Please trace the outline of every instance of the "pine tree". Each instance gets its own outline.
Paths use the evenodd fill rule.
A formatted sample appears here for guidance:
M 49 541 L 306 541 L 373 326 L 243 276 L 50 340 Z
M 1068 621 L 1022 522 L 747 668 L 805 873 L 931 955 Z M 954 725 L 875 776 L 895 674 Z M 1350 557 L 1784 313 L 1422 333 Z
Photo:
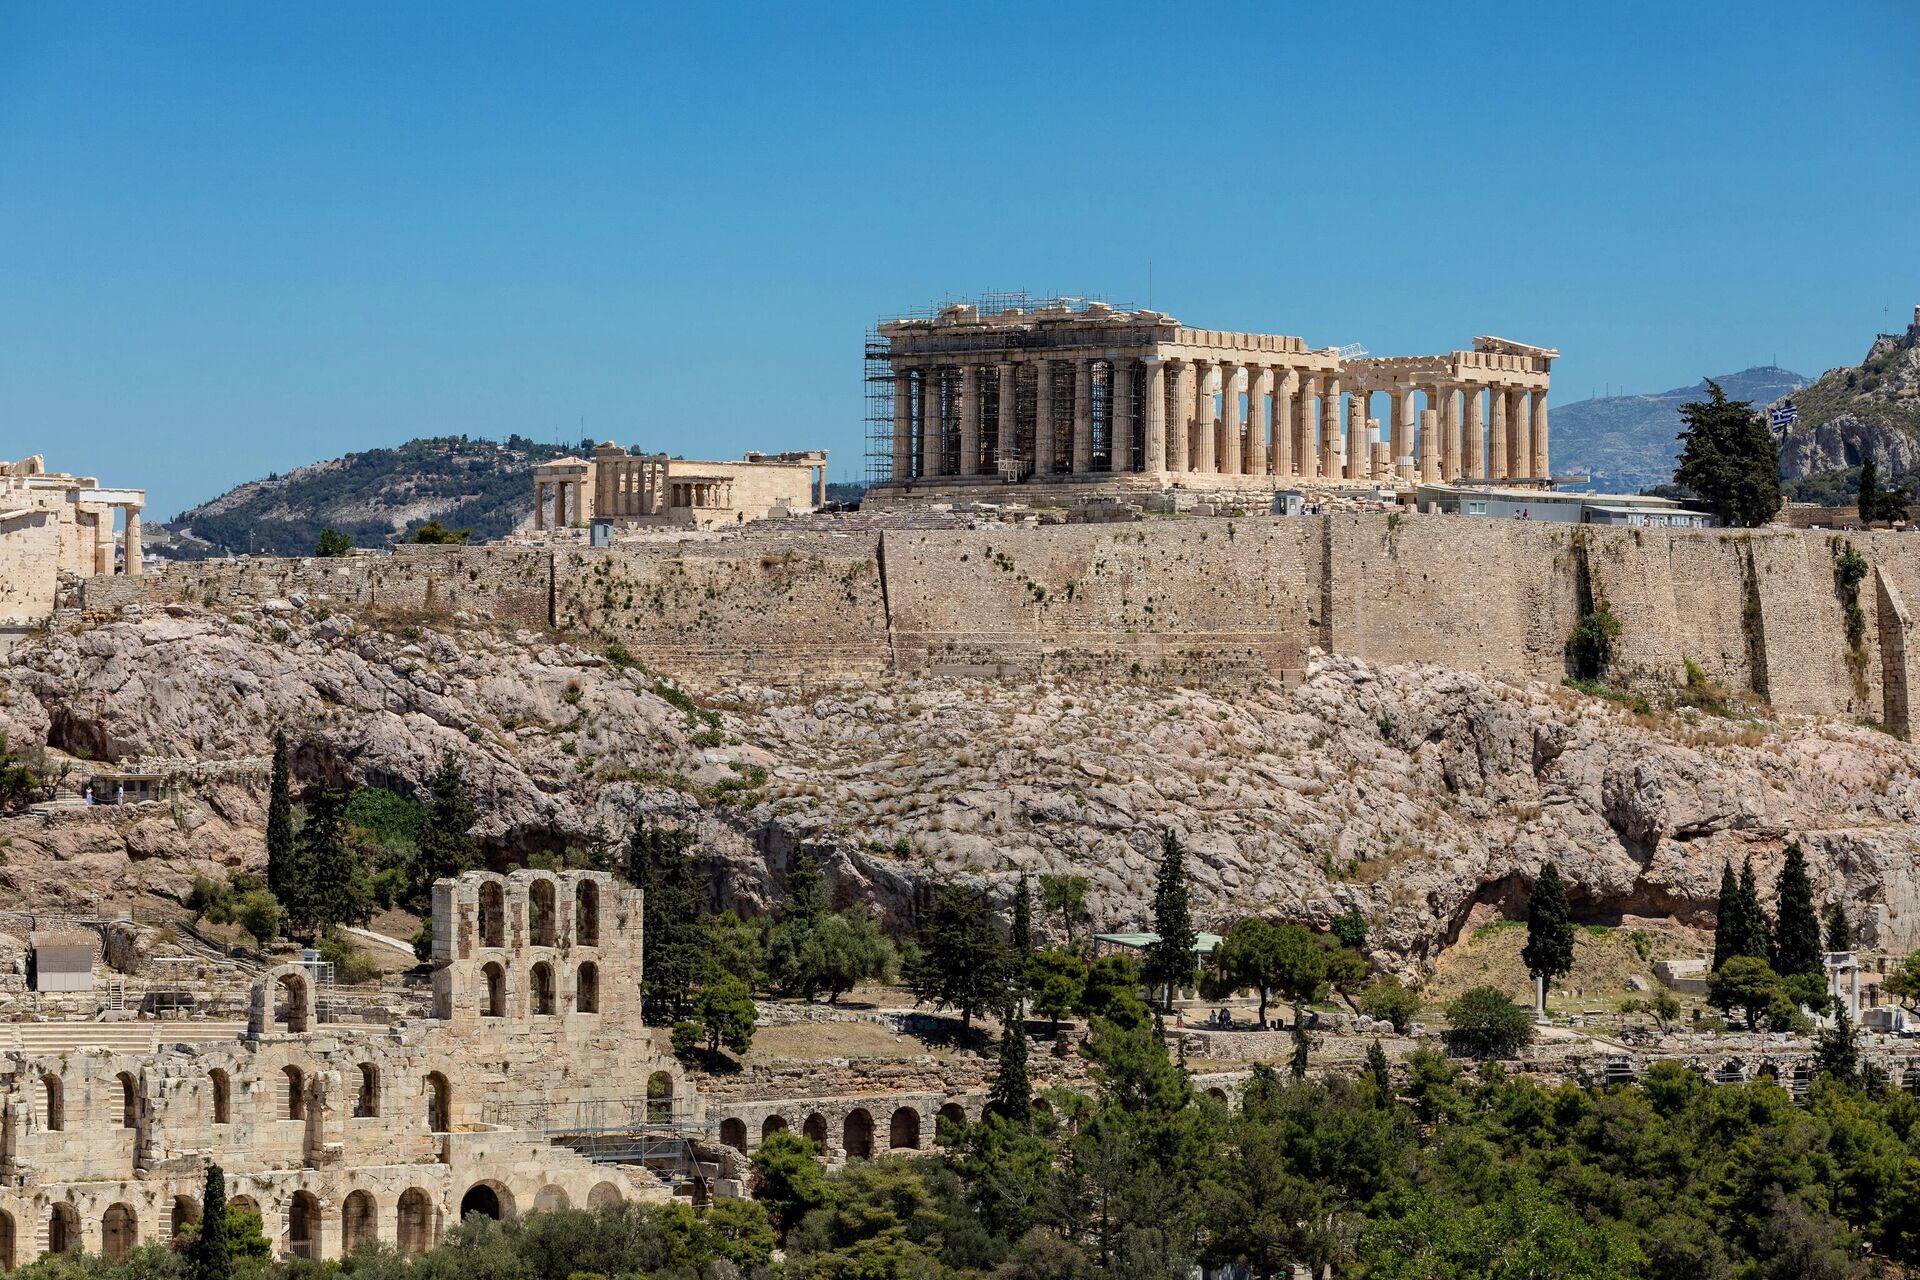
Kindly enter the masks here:
M 1193 979 L 1196 932 L 1193 925 L 1184 868 L 1184 850 L 1172 829 L 1163 832 L 1161 847 L 1162 854 L 1153 903 L 1155 928 L 1158 938 L 1148 949 L 1145 976 L 1151 986 L 1162 989 L 1167 1007 L 1171 1007 L 1175 989 L 1186 985 Z
M 1723 870 L 1717 903 L 1714 948 L 1711 970 L 1718 971 L 1729 958 L 1739 953 L 1738 946 L 1742 924 L 1739 882 L 1729 862 L 1723 862 Z
M 1366 1053 L 1366 1062 L 1376 1091 L 1377 1105 L 1383 1108 L 1390 1107 L 1394 1098 L 1394 1094 L 1388 1061 L 1380 1039 L 1376 1038 L 1369 1043 Z
M 1828 904 L 1825 923 L 1825 947 L 1828 952 L 1850 952 L 1853 948 L 1853 934 L 1849 916 L 1842 901 L 1836 899 Z
M 269 891 L 277 897 L 285 898 L 284 886 L 292 855 L 293 837 L 292 833 L 289 753 L 284 731 L 275 730 L 270 789 L 266 828 L 267 884 Z
M 646 947 L 643 993 L 649 1012 L 667 1024 L 684 1018 L 708 947 L 702 919 L 709 897 L 698 873 L 697 859 L 690 853 L 694 835 L 688 829 L 649 823 L 643 814 L 637 821 L 628 844 L 624 877 L 643 892 L 643 931 Z
M 1769 521 L 1782 505 L 1778 444 L 1761 415 L 1754 413 L 1751 401 L 1729 401 L 1719 385 L 1708 379 L 1708 400 L 1683 404 L 1680 411 L 1685 427 L 1679 438 L 1683 443 L 1674 475 L 1674 482 L 1690 490 L 1728 526 L 1756 527 Z
M 1549 860 L 1544 865 L 1533 889 L 1529 904 L 1527 924 L 1528 938 L 1521 955 L 1530 973 L 1548 983 L 1571 972 L 1574 946 L 1574 930 L 1564 882 L 1555 863 Z
M 1798 974 L 1825 975 L 1821 949 L 1821 931 L 1814 904 L 1813 890 L 1802 850 L 1796 841 L 1788 846 L 1784 865 L 1776 885 L 1777 909 L 1774 937 L 1773 968 L 1784 978 Z
M 970 1030 L 974 1016 L 984 1010 L 1003 1006 L 1010 986 L 1011 952 L 1001 935 L 987 897 L 977 889 L 949 884 L 936 889 L 933 903 L 919 923 L 914 945 L 909 950 L 902 977 L 918 1001 L 959 1009 L 964 1030 Z
M 206 1169 L 199 1234 L 188 1250 L 186 1272 L 188 1280 L 230 1280 L 232 1267 L 227 1228 L 227 1203 L 223 1170 L 218 1165 L 210 1162 Z
M 479 852 L 470 832 L 478 813 L 469 797 L 459 759 L 449 750 L 428 782 L 428 810 L 415 843 L 413 903 L 417 908 L 429 902 L 434 881 L 454 877 L 479 865 Z
M 1017 1124 L 1026 1125 L 1032 1118 L 1032 1093 L 1028 1067 L 1028 1049 L 1024 1023 L 1016 1006 L 1008 1009 L 998 1049 L 997 1071 L 991 1087 L 988 1106 L 993 1112 Z

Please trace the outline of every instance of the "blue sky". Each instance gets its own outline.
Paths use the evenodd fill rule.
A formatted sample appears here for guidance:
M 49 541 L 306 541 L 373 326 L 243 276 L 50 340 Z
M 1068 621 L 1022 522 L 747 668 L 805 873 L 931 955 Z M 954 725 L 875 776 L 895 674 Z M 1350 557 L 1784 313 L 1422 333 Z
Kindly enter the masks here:
M 1000 288 L 1103 294 L 1210 327 L 1286 333 L 1393 355 L 1455 349 L 1482 332 L 1559 346 L 1555 400 L 1579 400 L 1599 386 L 1655 391 L 1772 359 L 1806 374 L 1858 359 L 1883 322 L 1902 327 L 1919 297 L 1920 7 L 1900 0 L 1781 4 L 913 5 L 62 4 L 0 0 L 0 456 L 45 451 L 51 465 L 145 488 L 159 517 L 268 471 L 427 433 L 607 438 L 694 455 L 826 446 L 836 480 L 860 471 L 862 331 L 878 314 Z

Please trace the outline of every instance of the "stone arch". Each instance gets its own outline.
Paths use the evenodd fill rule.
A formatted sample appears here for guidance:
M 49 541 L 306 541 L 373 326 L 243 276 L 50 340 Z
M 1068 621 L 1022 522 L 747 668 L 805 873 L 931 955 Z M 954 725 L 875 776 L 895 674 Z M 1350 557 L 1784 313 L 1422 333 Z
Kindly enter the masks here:
M 435 1133 L 452 1132 L 452 1092 L 447 1077 L 438 1071 L 428 1073 L 425 1084 L 427 1118 L 429 1131 Z
M 497 879 L 485 879 L 480 886 L 478 894 L 478 930 L 481 947 L 498 948 L 505 946 L 505 929 L 506 913 L 504 887 Z
M 506 971 L 499 961 L 488 961 L 482 968 L 482 992 L 481 1017 L 505 1018 L 507 1011 L 507 992 Z
M 77 1208 L 72 1203 L 58 1202 L 50 1206 L 48 1220 L 47 1251 L 58 1254 L 77 1254 L 81 1248 L 80 1222 Z
M 606 1205 L 622 1203 L 625 1197 L 617 1185 L 611 1182 L 603 1181 L 595 1185 L 590 1191 L 587 1204 L 590 1209 L 596 1209 Z
M 1034 1094 L 1031 1100 L 1031 1108 L 1036 1115 L 1051 1115 L 1053 1110 L 1051 1103 L 1044 1095 Z
M 828 1123 L 824 1115 L 814 1111 L 803 1122 L 802 1133 L 805 1138 L 819 1144 L 824 1150 L 828 1135 Z
M 138 1127 L 139 1089 L 137 1081 L 131 1072 L 121 1071 L 116 1078 L 121 1092 L 121 1112 L 120 1127 L 131 1129 Z
M 138 1228 L 136 1214 L 132 1207 L 124 1203 L 115 1203 L 106 1210 L 102 1219 L 102 1252 L 110 1261 L 123 1262 L 138 1242 Z
M 272 978 L 271 986 L 274 998 L 273 1023 L 284 1025 L 289 1034 L 305 1033 L 312 1027 L 313 997 L 311 984 L 305 972 L 295 968 L 286 968 Z
M 284 1118 L 288 1120 L 305 1120 L 305 1074 L 297 1065 L 289 1064 L 283 1068 L 285 1096 Z
M 555 984 L 552 964 L 541 960 L 531 967 L 529 978 L 531 1011 L 534 1016 L 550 1016 L 555 1012 L 556 1004 Z
M 433 1247 L 437 1241 L 434 1226 L 435 1215 L 431 1198 L 423 1189 L 415 1187 L 407 1189 L 399 1198 L 396 1211 L 396 1234 L 397 1248 L 402 1257 L 410 1259 L 418 1256 Z
M 597 946 L 600 903 L 600 892 L 598 883 L 591 879 L 583 879 L 575 886 L 575 944 L 581 946 Z
M 231 1078 L 224 1068 L 212 1068 L 209 1073 L 209 1080 L 212 1098 L 212 1123 L 219 1125 L 231 1124 Z
M 940 1107 L 936 1121 L 936 1134 L 944 1127 L 959 1129 L 967 1124 L 968 1118 L 962 1105 L 957 1102 L 948 1102 Z M 939 1140 L 943 1142 L 947 1140 L 943 1137 Z
M 174 1197 L 169 1216 L 169 1233 L 172 1238 L 177 1239 L 183 1235 L 187 1227 L 198 1222 L 201 1216 L 201 1206 L 195 1198 L 182 1194 Z
M 576 975 L 575 1000 L 575 1011 L 582 1013 L 598 1013 L 598 972 L 596 963 L 589 961 L 579 964 Z
M 730 1117 L 722 1121 L 720 1128 L 720 1141 L 724 1144 L 744 1153 L 746 1149 L 747 1133 L 745 1122 L 737 1117 Z
M 774 1134 L 788 1131 L 788 1123 L 782 1115 L 768 1115 L 763 1121 L 761 1128 L 761 1141 L 764 1142 Z
M 64 1084 L 60 1076 L 50 1071 L 42 1074 L 43 1127 L 49 1131 L 64 1131 Z
M 671 1075 L 664 1071 L 655 1071 L 648 1077 L 647 1090 L 647 1120 L 651 1123 L 669 1122 L 673 1116 L 674 1083 Z
M 379 1117 L 381 1102 L 381 1084 L 379 1068 L 373 1062 L 362 1062 L 358 1068 L 360 1080 L 352 1116 L 359 1118 Z
M 484 1180 L 471 1186 L 462 1198 L 460 1205 L 460 1215 L 462 1222 L 474 1213 L 497 1220 L 503 1220 L 513 1212 L 513 1200 L 511 1194 L 502 1183 L 491 1180 Z
M 294 1257 L 317 1260 L 321 1257 L 323 1248 L 321 1208 L 317 1197 L 310 1191 L 302 1189 L 294 1192 L 288 1203 L 287 1218 L 287 1251 Z
M 1220 1104 L 1221 1107 L 1226 1108 L 1229 1102 L 1227 1092 L 1219 1086 L 1210 1086 L 1205 1092 L 1207 1097 Z
M 342 1204 L 342 1229 L 341 1246 L 343 1254 L 351 1254 L 377 1241 L 376 1206 L 373 1195 L 364 1190 L 355 1190 L 348 1195 Z
M 255 1217 L 264 1220 L 264 1216 L 258 1202 L 252 1196 L 243 1194 L 230 1197 L 228 1201 L 228 1207 L 231 1211 L 251 1214 Z
M 855 1108 L 847 1114 L 843 1127 L 843 1148 L 849 1158 L 868 1158 L 872 1156 L 874 1124 L 871 1113 L 864 1108 Z
M 919 1112 L 911 1106 L 902 1106 L 895 1110 L 889 1120 L 889 1149 L 918 1149 L 920 1145 L 921 1117 Z
M 558 923 L 556 918 L 554 881 L 550 878 L 539 877 L 534 879 L 529 887 L 528 941 L 531 946 L 552 948 L 558 944 Z
M 0 1209 L 0 1271 L 9 1272 L 13 1271 L 17 1264 L 17 1245 L 15 1220 L 11 1213 Z
M 540 1187 L 536 1194 L 532 1208 L 540 1212 L 552 1212 L 571 1208 L 570 1199 L 564 1189 L 554 1184 L 547 1184 Z

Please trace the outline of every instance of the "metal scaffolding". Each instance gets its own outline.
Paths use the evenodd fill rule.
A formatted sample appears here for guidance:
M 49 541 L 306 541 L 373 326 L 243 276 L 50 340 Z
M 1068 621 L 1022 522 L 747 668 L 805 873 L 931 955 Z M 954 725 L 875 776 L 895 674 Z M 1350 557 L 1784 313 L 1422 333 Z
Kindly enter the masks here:
M 721 1176 L 720 1162 L 699 1157 L 699 1144 L 717 1145 L 717 1125 L 711 1122 L 682 1120 L 672 1117 L 670 1104 L 661 1098 L 582 1099 L 571 1103 L 490 1101 L 482 1104 L 482 1122 L 544 1138 L 550 1144 L 563 1146 L 597 1163 L 640 1165 L 659 1173 L 712 1182 Z

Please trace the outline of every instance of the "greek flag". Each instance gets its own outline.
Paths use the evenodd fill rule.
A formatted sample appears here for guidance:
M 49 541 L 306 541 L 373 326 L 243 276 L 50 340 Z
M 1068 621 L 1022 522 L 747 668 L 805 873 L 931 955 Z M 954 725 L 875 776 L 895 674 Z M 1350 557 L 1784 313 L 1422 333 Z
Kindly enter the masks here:
M 1797 421 L 1798 416 L 1797 407 L 1789 400 L 1769 410 L 1769 426 L 1777 431 L 1792 425 Z

